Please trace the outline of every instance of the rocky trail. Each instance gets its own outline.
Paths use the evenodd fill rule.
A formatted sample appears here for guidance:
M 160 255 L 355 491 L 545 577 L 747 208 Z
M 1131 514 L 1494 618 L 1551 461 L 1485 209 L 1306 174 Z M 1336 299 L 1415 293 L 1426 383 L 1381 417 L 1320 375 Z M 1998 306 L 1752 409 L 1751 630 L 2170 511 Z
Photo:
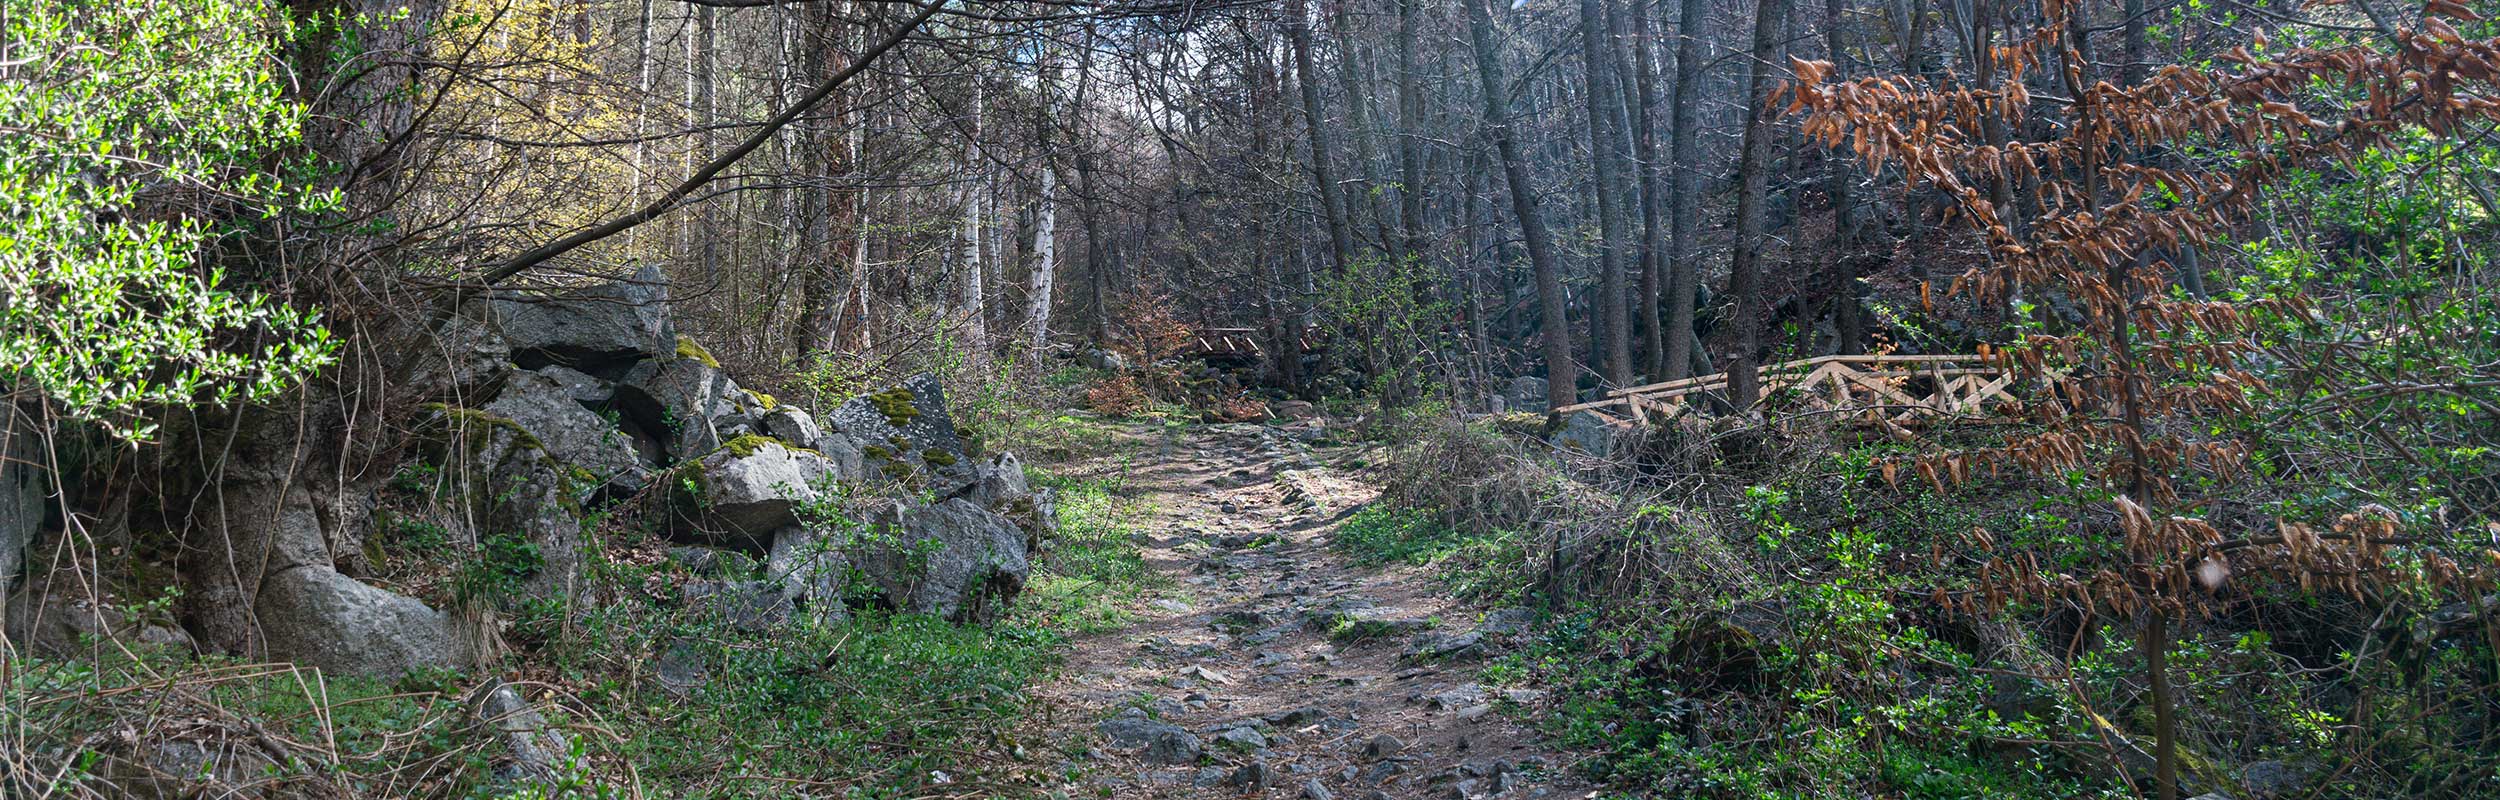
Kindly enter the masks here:
M 1061 679 L 1036 691 L 1064 742 L 1081 754 L 1057 791 L 1068 797 L 1164 798 L 1261 797 L 1367 800 L 1418 798 L 1556 798 L 1592 796 L 1566 769 L 1568 756 L 1545 748 L 1511 708 L 1541 702 L 1537 692 L 1496 690 L 1476 683 L 1477 667 L 1532 625 L 1524 610 L 1486 612 L 1463 606 L 1420 569 L 1359 567 L 1330 544 L 1337 524 L 1376 493 L 1348 465 L 1367 455 L 1357 448 L 1325 444 L 1320 427 L 1221 425 L 1142 431 L 1147 451 L 1131 460 L 1104 459 L 1079 466 L 1079 475 L 1119 477 L 1146 513 L 1138 535 L 1150 566 L 1169 583 L 1147 599 L 1128 628 L 1076 641 Z

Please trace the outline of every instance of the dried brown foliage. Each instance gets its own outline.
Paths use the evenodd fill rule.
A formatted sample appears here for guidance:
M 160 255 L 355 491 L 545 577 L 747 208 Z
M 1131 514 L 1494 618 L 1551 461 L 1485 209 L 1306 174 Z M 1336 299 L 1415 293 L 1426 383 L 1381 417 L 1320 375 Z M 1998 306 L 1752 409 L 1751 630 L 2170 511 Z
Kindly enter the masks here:
M 1883 468 L 1888 481 L 1908 470 L 1938 490 L 2009 470 L 2044 477 L 2082 471 L 2115 492 L 2116 545 L 2076 570 L 2051 569 L 2037 552 L 1998 552 L 1986 530 L 1970 537 L 1987 559 L 1975 590 L 1938 601 L 1968 610 L 2025 602 L 2060 602 L 2145 621 L 2139 645 L 2155 706 L 2161 796 L 2178 793 L 2176 742 L 2166 664 L 2169 622 L 2205 612 L 2212 594 L 2236 574 L 2257 571 L 2364 600 L 2377 588 L 2401 578 L 2386 556 L 2397 540 L 2394 515 L 2369 508 L 2345 515 L 2327 532 L 2287 519 L 2270 536 L 2226 531 L 2207 520 L 2179 488 L 2193 476 L 2228 481 L 2245 472 L 2248 449 L 2240 442 L 2199 438 L 2193 421 L 2245 414 L 2261 381 L 2246 365 L 2265 323 L 2308 317 L 2307 298 L 2292 293 L 2243 302 L 2194 299 L 2172 291 L 2167 270 L 2143 257 L 2150 250 L 2214 244 L 2290 171 L 2353 158 L 2415 128 L 2445 135 L 2470 122 L 2500 121 L 2500 42 L 2466 39 L 2440 17 L 2472 19 L 2472 11 L 2449 0 L 2430 2 L 2418 29 L 2393 31 L 2391 47 L 2293 48 L 2261 57 L 2242 46 L 2222 58 L 2234 68 L 2216 73 L 2173 64 L 2130 86 L 2089 78 L 2076 0 L 2044 0 L 2044 22 L 2029 35 L 1992 49 L 1973 86 L 1935 87 L 1900 77 L 1831 82 L 1829 64 L 1797 60 L 1798 82 L 1777 95 L 1821 145 L 1849 148 L 1874 169 L 1894 168 L 1955 198 L 1950 214 L 1987 241 L 1990 262 L 1955 279 L 1947 293 L 2002 307 L 2038 288 L 2063 293 L 2080 311 L 2075 320 L 2053 320 L 1990 358 L 2023 370 L 2048 390 L 2028 411 L 2035 428 L 1999 446 L 1927 453 Z M 2000 134 L 2036 112 L 2058 116 L 2050 138 L 2024 142 Z M 2034 98 L 2025 73 L 2054 68 L 2065 98 Z M 2458 581 L 2462 570 L 2435 553 L 2422 566 L 2434 586 Z M 2305 110 L 2297 104 L 2314 98 L 2337 107 Z M 2019 198 L 2009 186 L 2037 186 Z
M 2331 538 L 2296 535 L 2236 536 L 2188 515 L 2178 487 L 2190 475 L 2228 480 L 2245 473 L 2248 450 L 2241 442 L 2201 440 L 2164 421 L 2244 413 L 2262 380 L 2245 367 L 2259 328 L 2275 319 L 2308 317 L 2307 298 L 2289 294 L 2243 302 L 2189 299 L 2172 292 L 2167 268 L 2137 258 L 2148 249 L 2215 243 L 2289 170 L 2354 157 L 2413 127 L 2445 134 L 2469 122 L 2500 120 L 2500 42 L 2465 39 L 2440 16 L 2472 19 L 2470 10 L 2445 0 L 2428 5 L 2420 29 L 2395 31 L 2393 48 L 2294 49 L 2262 58 L 2241 47 L 2222 57 L 2237 68 L 2219 74 L 2171 64 L 2131 87 L 2087 79 L 2071 30 L 2077 3 L 2049 0 L 2046 21 L 2032 36 L 1993 50 L 1995 84 L 1938 88 L 1900 77 L 1829 82 L 1827 63 L 1796 61 L 1799 81 L 1778 95 L 1820 143 L 1851 149 L 1873 168 L 1893 167 L 1958 199 L 1950 213 L 1989 242 L 1990 263 L 1957 277 L 1946 294 L 2001 304 L 2033 287 L 2060 290 L 2081 312 L 2078 322 L 1985 354 L 2042 381 L 2047 394 L 2026 409 L 2038 428 L 1995 447 L 1934 452 L 1884 466 L 1886 479 L 1898 481 L 1905 469 L 1938 489 L 2011 470 L 2040 476 L 2084 469 L 2122 493 L 2115 503 L 2129 563 L 2087 575 L 2040 574 L 2025 555 L 1997 560 L 1990 593 L 1964 598 L 1993 606 L 2020 599 L 2066 598 L 2119 612 L 2189 613 L 2207 588 L 2196 577 L 2235 559 L 2241 571 L 2263 565 L 2310 586 L 2361 591 L 2356 573 L 2381 565 L 2382 527 L 2348 516 Z M 2021 121 L 2045 103 L 2024 86 L 2027 71 L 2061 68 L 2060 135 L 2041 141 L 1989 141 L 1980 132 Z M 2324 112 L 2295 105 L 2315 86 L 2334 86 L 2361 101 Z M 1991 199 L 1995 182 L 2038 181 L 2035 199 L 2009 207 Z M 2444 582 L 2458 573 L 2437 561 L 2432 579 Z M 2317 545 L 2292 550 L 2291 539 Z

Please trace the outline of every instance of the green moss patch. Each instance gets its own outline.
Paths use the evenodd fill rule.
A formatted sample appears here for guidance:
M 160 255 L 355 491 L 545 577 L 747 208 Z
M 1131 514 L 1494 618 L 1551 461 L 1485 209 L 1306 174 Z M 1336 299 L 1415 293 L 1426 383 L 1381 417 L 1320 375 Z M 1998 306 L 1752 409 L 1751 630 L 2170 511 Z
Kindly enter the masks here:
M 714 369 L 721 369 L 721 364 L 717 359 L 698 343 L 689 337 L 679 336 L 676 340 L 675 349 L 676 355 L 681 359 L 690 359 Z
M 917 397 L 908 388 L 897 387 L 869 395 L 868 399 L 891 424 L 897 427 L 908 425 L 920 414 L 919 410 L 913 405 Z

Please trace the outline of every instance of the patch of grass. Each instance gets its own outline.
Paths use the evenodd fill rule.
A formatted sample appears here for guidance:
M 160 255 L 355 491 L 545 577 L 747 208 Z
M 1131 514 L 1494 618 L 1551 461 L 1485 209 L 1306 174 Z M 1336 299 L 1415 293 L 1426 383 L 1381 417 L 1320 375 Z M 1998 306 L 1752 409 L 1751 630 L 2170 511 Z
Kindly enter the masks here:
M 1425 510 L 1374 505 L 1360 509 L 1343 521 L 1335 533 L 1335 544 L 1355 557 L 1359 564 L 1370 566 L 1392 563 L 1429 564 L 1458 550 L 1464 542 L 1457 532 L 1439 523 Z
M 1162 584 L 1146 565 L 1135 538 L 1137 509 L 1123 499 L 1121 482 L 1116 479 L 1072 480 L 1044 474 L 1036 482 L 1056 490 L 1056 516 L 1060 533 L 1038 562 L 1020 613 L 1051 623 L 1053 627 L 1081 633 L 1114 629 L 1132 618 L 1125 608 Z
M 681 700 L 650 688 L 606 683 L 612 723 L 629 738 L 617 747 L 662 797 L 791 797 L 791 780 L 818 782 L 833 797 L 914 797 L 938 785 L 937 770 L 970 777 L 981 769 L 956 754 L 985 751 L 1025 712 L 1024 686 L 1045 676 L 1058 660 L 1059 634 L 1015 621 L 989 626 L 958 626 L 927 616 L 865 613 L 846 623 L 743 636 L 694 629 L 653 646 L 683 645 L 678 655 L 699 661 L 708 674 L 702 684 Z

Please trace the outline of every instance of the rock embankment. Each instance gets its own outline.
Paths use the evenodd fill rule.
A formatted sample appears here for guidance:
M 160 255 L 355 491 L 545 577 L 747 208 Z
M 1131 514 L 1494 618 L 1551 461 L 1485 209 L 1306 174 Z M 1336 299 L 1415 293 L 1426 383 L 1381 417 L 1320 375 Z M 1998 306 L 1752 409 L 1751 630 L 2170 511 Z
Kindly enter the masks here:
M 823 418 L 743 387 L 697 342 L 679 335 L 669 316 L 665 278 L 648 269 L 630 279 L 553 293 L 503 293 L 467 300 L 395 337 L 404 347 L 377 347 L 383 387 L 348 399 L 388 394 L 397 410 L 384 442 L 350 424 L 272 408 L 192 424 L 226 426 L 235 442 L 224 468 L 204 481 L 215 502 L 194 529 L 174 532 L 199 557 L 173 566 L 187 596 L 181 622 L 134 632 L 186 646 L 373 676 L 476 663 L 495 650 L 495 633 L 476 610 L 523 598 L 577 599 L 597 519 L 633 514 L 677 548 L 680 600 L 747 628 L 844 617 L 852 607 L 871 605 L 968 621 L 990 617 L 1020 592 L 1051 519 L 1049 493 L 1033 491 L 1014 455 L 988 453 L 951 419 L 940 382 L 927 374 L 832 407 Z M 54 586 L 81 582 L 31 575 L 9 610 L 11 640 L 44 648 L 104 632 L 111 615 Z M 0 474 L 0 589 L 12 586 L 27 542 L 44 538 L 44 493 L 32 471 L 11 465 Z M 336 449 L 378 454 L 379 466 L 342 466 L 349 457 L 322 451 L 323 430 Z M 481 563 L 497 582 L 446 588 L 460 571 Z M 2 443 L 14 453 L 31 443 L 13 436 Z

